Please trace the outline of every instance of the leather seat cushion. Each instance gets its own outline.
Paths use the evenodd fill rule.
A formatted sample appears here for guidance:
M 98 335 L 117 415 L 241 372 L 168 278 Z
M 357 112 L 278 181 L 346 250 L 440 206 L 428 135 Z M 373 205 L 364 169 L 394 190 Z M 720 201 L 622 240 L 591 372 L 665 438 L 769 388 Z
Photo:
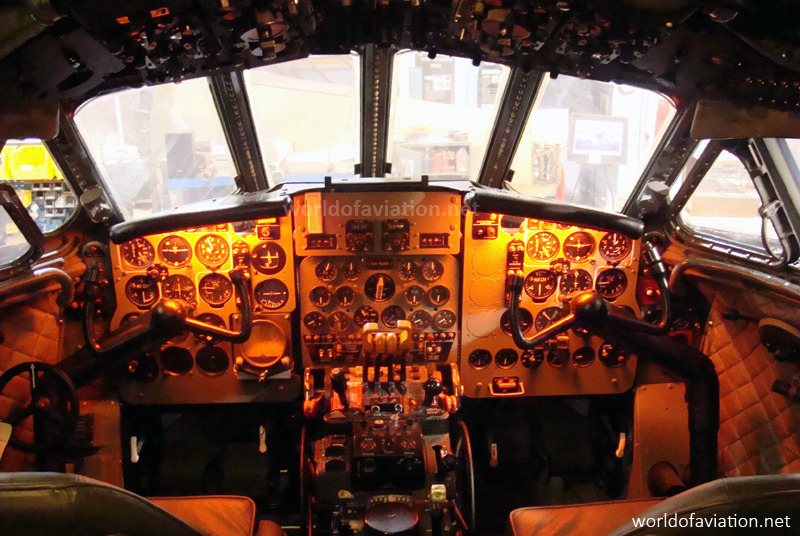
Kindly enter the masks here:
M 509 519 L 514 536 L 544 536 L 603 535 L 618 527 L 640 513 L 660 503 L 663 499 L 643 499 L 627 501 L 615 501 L 574 505 L 566 505 L 522 508 L 512 511 Z
M 148 498 L 152 503 L 185 522 L 203 534 L 210 536 L 249 536 L 253 535 L 256 512 L 256 505 L 250 498 L 238 496 L 194 496 L 192 497 L 166 497 Z

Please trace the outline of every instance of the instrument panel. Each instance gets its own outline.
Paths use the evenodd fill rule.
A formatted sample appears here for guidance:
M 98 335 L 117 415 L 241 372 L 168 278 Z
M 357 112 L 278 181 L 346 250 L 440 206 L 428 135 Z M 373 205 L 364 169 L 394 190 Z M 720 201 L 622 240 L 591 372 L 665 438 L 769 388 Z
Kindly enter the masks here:
M 622 234 L 538 220 L 464 211 L 460 194 L 446 191 L 402 192 L 303 192 L 293 197 L 294 211 L 290 216 L 217 225 L 135 238 L 111 249 L 117 305 L 110 327 L 112 331 L 166 297 L 186 302 L 194 318 L 236 331 L 241 317 L 229 272 L 238 267 L 247 270 L 254 323 L 250 340 L 237 345 L 187 333 L 165 344 L 153 361 L 135 372 L 128 398 L 148 403 L 185 403 L 219 401 L 213 381 L 229 381 L 228 392 L 241 393 L 250 379 L 280 378 L 292 371 L 294 354 L 301 354 L 303 367 L 360 365 L 363 360 L 364 325 L 381 333 L 400 333 L 409 322 L 410 349 L 404 358 L 406 363 L 457 363 L 466 397 L 574 395 L 619 393 L 632 387 L 637 358 L 580 329 L 571 329 L 531 351 L 520 351 L 512 341 L 506 298 L 506 273 L 520 269 L 524 277 L 520 316 L 521 329 L 529 336 L 560 319 L 572 293 L 590 290 L 642 317 L 636 298 L 641 243 Z M 204 395 L 195 397 L 202 382 Z
M 207 323 L 236 331 L 241 327 L 239 301 L 229 274 L 234 268 L 243 268 L 249 273 L 253 319 L 253 336 L 244 344 L 234 344 L 187 332 L 165 344 L 157 356 L 143 357 L 132 373 L 139 381 L 128 384 L 123 393 L 130 402 L 187 403 L 217 400 L 227 392 L 231 401 L 238 401 L 256 389 L 239 380 L 259 377 L 263 374 L 288 373 L 292 366 L 292 335 L 290 314 L 296 306 L 291 219 L 284 217 L 223 224 L 135 238 L 111 249 L 112 267 L 117 295 L 117 308 L 109 326 L 113 332 L 130 319 L 148 310 L 162 298 L 180 300 L 189 308 L 191 317 Z
M 605 232 L 538 220 L 468 212 L 465 219 L 465 234 L 462 320 L 463 324 L 460 358 L 461 379 L 468 397 L 600 394 L 623 392 L 632 386 L 636 367 L 636 357 L 612 346 L 580 329 L 571 329 L 533 350 L 521 351 L 513 342 L 505 299 L 507 271 L 511 268 L 523 269 L 524 281 L 520 317 L 523 332 L 528 336 L 545 328 L 564 316 L 564 305 L 575 291 L 593 290 L 614 304 L 628 308 L 640 317 L 636 288 L 639 267 L 640 243 L 616 232 Z

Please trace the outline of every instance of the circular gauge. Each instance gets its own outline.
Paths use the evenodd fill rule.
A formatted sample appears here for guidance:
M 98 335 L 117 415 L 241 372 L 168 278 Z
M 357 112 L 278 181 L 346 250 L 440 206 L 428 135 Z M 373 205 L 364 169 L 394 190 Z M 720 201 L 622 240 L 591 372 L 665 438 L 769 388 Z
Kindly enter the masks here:
M 557 285 L 557 278 L 555 274 L 549 270 L 543 269 L 531 271 L 524 280 L 524 291 L 534 300 L 543 301 L 555 292 Z
M 139 307 L 148 307 L 157 301 L 159 295 L 158 286 L 155 280 L 149 276 L 143 275 L 138 275 L 130 278 L 125 285 L 125 295 L 133 304 Z
M 518 359 L 518 355 L 517 351 L 511 348 L 505 348 L 498 351 L 495 356 L 495 362 L 498 367 L 503 368 L 510 368 L 516 363 Z
M 432 321 L 435 328 L 440 331 L 444 331 L 451 328 L 455 324 L 457 319 L 456 314 L 452 311 L 444 309 L 437 312 L 433 317 Z
M 345 313 L 340 311 L 336 311 L 329 316 L 328 321 L 332 331 L 338 332 L 342 332 L 347 331 L 351 324 L 350 317 Z
M 169 375 L 178 376 L 190 372 L 193 366 L 193 359 L 191 353 L 187 350 L 183 348 L 174 346 L 169 346 L 161 352 L 160 358 L 162 370 Z
M 370 276 L 366 281 L 364 287 L 364 293 L 372 300 L 378 302 L 382 302 L 391 298 L 395 292 L 395 284 L 392 278 L 386 274 L 382 273 L 377 273 Z
M 417 306 L 421 304 L 425 298 L 426 294 L 423 288 L 417 285 L 412 285 L 406 289 L 404 293 L 404 297 L 407 303 L 412 306 Z
M 627 277 L 622 270 L 614 268 L 600 272 L 597 276 L 595 287 L 598 293 L 606 299 L 612 300 L 622 295 L 626 289 L 627 285 Z
M 150 242 L 143 238 L 136 238 L 124 243 L 120 247 L 120 252 L 126 263 L 135 268 L 143 268 L 149 266 L 153 261 L 155 257 L 155 252 L 153 247 Z
M 196 317 L 197 320 L 207 324 L 223 328 L 227 327 L 225 321 L 217 315 L 212 313 L 202 313 Z M 210 344 L 216 341 L 213 336 L 204 334 L 197 334 L 196 339 L 200 342 L 204 342 Z
M 544 360 L 544 349 L 534 349 L 532 350 L 525 350 L 522 354 L 521 359 L 521 363 L 527 368 L 537 368 Z
M 579 231 L 569 235 L 565 240 L 563 246 L 564 254 L 568 260 L 578 263 L 584 262 L 591 257 L 595 250 L 595 241 L 592 235 L 587 232 Z
M 330 282 L 336 279 L 338 273 L 338 269 L 336 265 L 332 262 L 328 260 L 319 262 L 315 268 L 315 273 L 317 278 L 325 282 Z
M 189 277 L 183 275 L 175 274 L 166 278 L 162 284 L 162 293 L 165 298 L 182 300 L 187 303 L 193 303 L 196 299 L 196 295 L 194 283 Z
M 572 270 L 562 275 L 560 292 L 563 294 L 569 294 L 573 292 L 591 290 L 593 287 L 593 280 L 590 273 L 582 269 L 575 269 L 577 270 Z
M 630 354 L 625 350 L 607 343 L 601 346 L 599 353 L 600 361 L 605 365 L 609 367 L 620 366 L 626 363 L 630 356 Z
M 599 243 L 599 252 L 604 259 L 611 262 L 617 262 L 628 256 L 632 248 L 632 242 L 630 238 L 618 232 L 610 232 L 605 234 Z
M 432 282 L 441 278 L 444 272 L 444 268 L 441 262 L 435 259 L 430 259 L 421 264 L 421 273 L 422 277 L 425 281 Z
M 352 287 L 346 286 L 341 286 L 334 293 L 336 301 L 338 304 L 344 307 L 350 307 L 354 302 L 356 297 L 355 292 Z
M 321 313 L 317 311 L 313 311 L 305 315 L 303 319 L 303 323 L 305 327 L 311 330 L 316 330 L 320 329 L 324 326 L 326 321 L 326 317 Z
M 208 345 L 198 349 L 195 360 L 200 371 L 210 376 L 217 376 L 225 372 L 228 368 L 230 360 L 228 355 L 225 350 L 218 346 Z
M 414 261 L 409 259 L 401 262 L 399 269 L 399 279 L 403 281 L 409 281 L 413 280 L 417 278 L 419 274 L 419 265 Z
M 579 348 L 573 353 L 572 358 L 574 364 L 579 367 L 583 367 L 588 366 L 594 361 L 595 357 L 595 352 L 591 346 L 586 346 Z
M 257 302 L 263 307 L 270 310 L 277 309 L 284 306 L 288 302 L 289 296 L 289 290 L 283 282 L 277 279 L 268 279 L 261 282 L 256 286 L 254 294 Z
M 286 261 L 286 255 L 282 247 L 278 244 L 274 242 L 261 242 L 252 249 L 251 254 L 251 262 L 254 269 L 263 274 L 268 275 L 273 275 L 279 272 L 284 268 Z
M 204 264 L 209 267 L 217 267 L 222 265 L 227 259 L 229 255 L 229 246 L 227 241 L 223 236 L 212 234 L 208 234 L 201 237 L 197 242 L 195 246 L 195 252 L 198 259 Z
M 523 333 L 525 333 L 530 329 L 533 324 L 532 314 L 527 309 L 521 308 L 519 310 L 519 323 Z M 508 310 L 501 315 L 500 324 L 501 330 L 505 333 L 509 335 L 511 334 L 510 323 L 510 315 Z
M 212 273 L 204 276 L 199 283 L 199 294 L 206 302 L 215 307 L 220 307 L 226 303 L 231 297 L 233 293 L 233 287 L 231 281 L 226 277 L 217 273 Z
M 158 255 L 163 263 L 170 267 L 177 268 L 185 266 L 190 261 L 192 253 L 192 248 L 188 241 L 182 237 L 177 235 L 171 235 L 162 239 L 158 246 Z
M 419 310 L 412 313 L 408 318 L 412 325 L 413 329 L 421 331 L 427 329 L 431 325 L 432 319 L 429 313 L 423 310 Z
M 381 320 L 383 324 L 390 328 L 396 328 L 398 320 L 405 320 L 405 312 L 400 306 L 394 305 L 388 307 L 382 311 L 381 316 Z
M 554 257 L 558 252 L 560 243 L 556 235 L 550 232 L 544 231 L 535 234 L 528 239 L 526 246 L 527 253 L 531 259 L 538 261 L 545 261 Z
M 492 354 L 488 350 L 482 349 L 476 349 L 469 354 L 468 358 L 468 362 L 470 366 L 476 369 L 482 369 L 487 367 L 492 361 Z
M 346 280 L 350 281 L 354 281 L 359 277 L 360 273 L 360 268 L 358 262 L 354 260 L 348 260 L 342 267 L 342 275 Z
M 330 303 L 332 295 L 330 291 L 326 288 L 321 286 L 317 286 L 311 290 L 309 294 L 309 298 L 312 303 L 318 307 L 322 308 L 326 306 Z
M 534 323 L 535 332 L 540 332 L 552 324 L 566 315 L 566 312 L 562 309 L 558 307 L 548 307 L 541 310 L 536 316 Z
M 555 367 L 560 367 L 569 361 L 570 357 L 570 353 L 568 349 L 552 348 L 547 354 L 547 360 L 549 364 Z
M 363 306 L 356 310 L 355 314 L 353 319 L 355 324 L 359 327 L 363 327 L 366 323 L 377 323 L 379 318 L 378 312 L 373 308 L 369 306 Z
M 428 291 L 427 296 L 430 303 L 435 306 L 441 306 L 448 302 L 450 298 L 450 290 L 445 287 L 441 285 L 438 285 L 433 287 Z

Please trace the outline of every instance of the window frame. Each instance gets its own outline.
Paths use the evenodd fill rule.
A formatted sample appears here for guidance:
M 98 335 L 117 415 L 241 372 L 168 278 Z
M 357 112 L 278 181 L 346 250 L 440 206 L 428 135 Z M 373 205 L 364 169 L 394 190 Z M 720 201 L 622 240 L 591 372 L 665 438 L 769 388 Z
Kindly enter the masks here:
M 797 219 L 796 206 L 782 185 L 788 168 L 782 173 L 773 160 L 773 152 L 764 144 L 764 140 L 746 139 L 731 140 L 710 140 L 706 147 L 669 204 L 668 209 L 670 224 L 674 233 L 681 241 L 712 252 L 766 267 L 782 269 L 800 259 L 800 248 L 794 223 Z M 774 202 L 778 212 L 775 219 L 770 219 L 781 241 L 783 256 L 779 259 L 760 248 L 696 228 L 682 219 L 680 213 L 712 166 L 723 151 L 727 151 L 737 158 L 749 174 L 752 183 L 760 198 L 762 207 Z M 687 166 L 685 161 L 683 167 L 675 170 L 675 181 L 679 172 Z

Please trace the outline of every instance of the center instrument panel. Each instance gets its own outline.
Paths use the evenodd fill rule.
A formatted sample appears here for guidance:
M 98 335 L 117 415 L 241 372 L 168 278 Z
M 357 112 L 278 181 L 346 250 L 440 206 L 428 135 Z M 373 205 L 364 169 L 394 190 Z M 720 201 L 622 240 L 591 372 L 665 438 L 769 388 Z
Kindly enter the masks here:
M 140 237 L 110 248 L 117 307 L 109 326 L 112 331 L 165 298 L 182 300 L 196 319 L 238 331 L 241 321 L 240 303 L 230 279 L 231 270 L 242 267 L 249 275 L 249 296 L 253 309 L 253 333 L 245 344 L 233 344 L 186 332 L 163 345 L 160 351 L 128 364 L 132 380 L 123 387 L 123 396 L 129 403 L 160 404 L 235 402 L 264 399 L 263 390 L 279 389 L 284 399 L 298 394 L 300 389 L 262 380 L 298 378 L 300 356 L 304 367 L 346 367 L 362 365 L 364 331 L 411 338 L 404 360 L 407 364 L 458 366 L 465 397 L 572 395 L 619 393 L 631 388 L 638 359 L 581 330 L 573 329 L 530 351 L 516 349 L 509 331 L 505 288 L 508 269 L 522 270 L 525 280 L 521 306 L 523 329 L 529 336 L 557 319 L 571 292 L 593 288 L 606 299 L 641 316 L 636 297 L 640 243 L 620 234 L 530 219 L 465 211 L 460 193 L 444 191 L 348 192 L 309 191 L 293 195 L 293 210 L 289 216 L 231 223 Z
M 394 332 L 402 319 L 410 322 L 412 343 L 407 362 L 419 363 L 455 362 L 457 357 L 460 264 L 457 257 L 461 243 L 461 197 L 448 192 L 342 193 L 312 192 L 294 198 L 297 255 L 304 257 L 299 264 L 299 293 L 303 365 L 356 365 L 362 354 L 362 336 L 365 324 L 375 324 L 378 331 Z

